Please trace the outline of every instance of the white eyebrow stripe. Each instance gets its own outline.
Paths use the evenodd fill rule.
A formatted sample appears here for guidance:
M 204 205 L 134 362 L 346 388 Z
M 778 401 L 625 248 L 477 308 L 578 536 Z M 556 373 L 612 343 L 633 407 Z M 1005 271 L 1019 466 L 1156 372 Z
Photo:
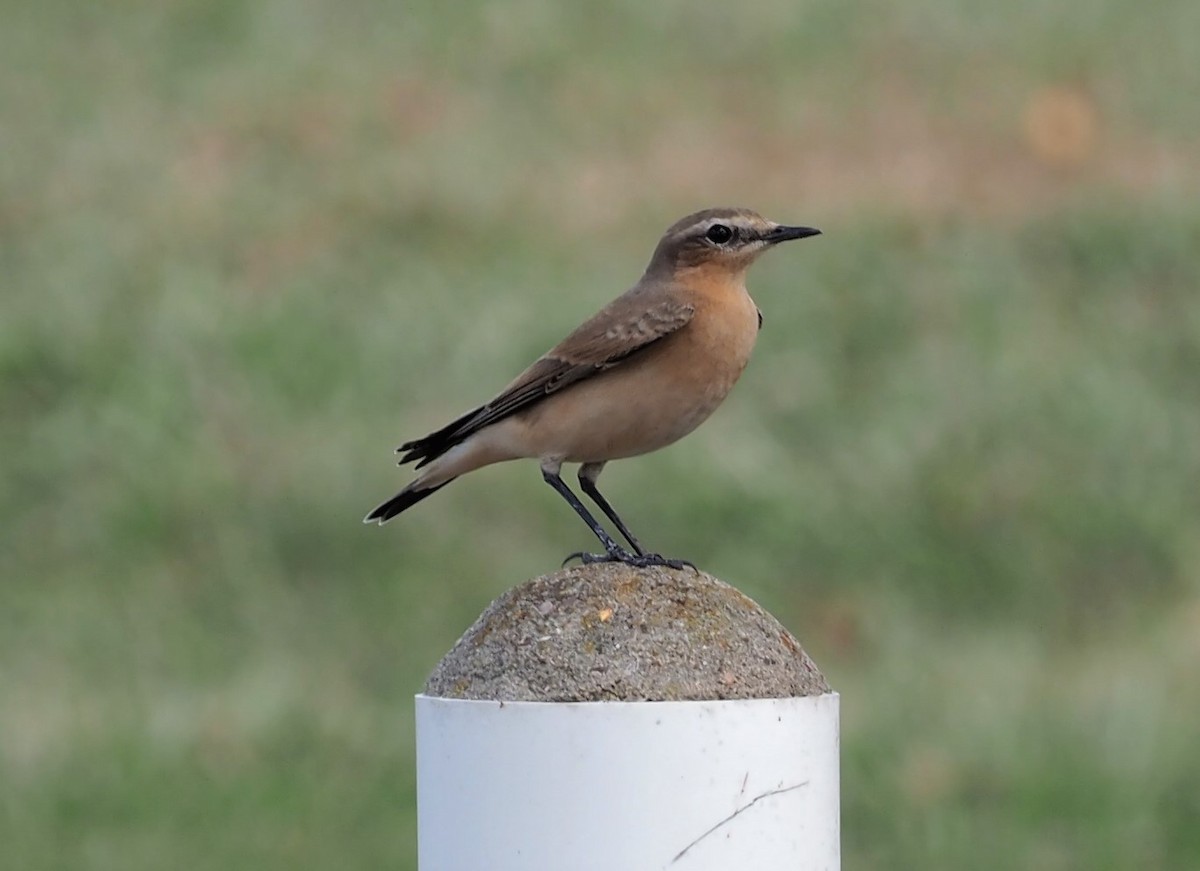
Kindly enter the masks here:
M 757 222 L 740 215 L 733 215 L 727 217 L 717 216 L 707 218 L 685 231 L 685 235 L 696 233 L 706 233 L 713 225 L 722 224 L 734 228 L 744 237 L 749 237 L 746 241 L 759 241 L 764 229 Z

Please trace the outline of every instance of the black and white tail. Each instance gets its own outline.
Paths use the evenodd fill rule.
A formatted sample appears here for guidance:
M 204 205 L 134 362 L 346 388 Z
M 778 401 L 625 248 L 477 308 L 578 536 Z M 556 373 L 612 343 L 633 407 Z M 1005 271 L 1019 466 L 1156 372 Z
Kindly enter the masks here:
M 451 479 L 435 486 L 425 489 L 405 489 L 398 493 L 375 508 L 363 519 L 363 523 L 377 523 L 381 525 L 439 490 L 454 479 Z

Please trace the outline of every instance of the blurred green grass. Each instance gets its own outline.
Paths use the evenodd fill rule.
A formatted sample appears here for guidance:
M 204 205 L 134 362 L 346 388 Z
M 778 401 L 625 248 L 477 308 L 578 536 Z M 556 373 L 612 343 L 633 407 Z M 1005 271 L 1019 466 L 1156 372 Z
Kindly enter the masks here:
M 766 259 L 751 277 L 766 323 L 753 364 L 725 408 L 688 441 L 607 472 L 611 497 L 654 547 L 688 557 L 754 595 L 795 630 L 844 696 L 844 851 L 850 868 L 1192 868 L 1200 863 L 1200 761 L 1195 752 L 1200 656 L 1200 118 L 1196 4 L 875 3 L 610 4 L 602 9 L 545 4 L 219 3 L 5 4 L 0 39 L 0 651 L 0 866 L 16 868 L 415 867 L 411 696 L 435 661 L 494 595 L 589 543 L 584 529 L 525 465 L 487 469 L 380 532 L 356 521 L 406 478 L 391 467 L 391 447 L 475 403 L 637 276 L 659 231 L 683 212 L 724 202 L 824 228 L 826 236 Z

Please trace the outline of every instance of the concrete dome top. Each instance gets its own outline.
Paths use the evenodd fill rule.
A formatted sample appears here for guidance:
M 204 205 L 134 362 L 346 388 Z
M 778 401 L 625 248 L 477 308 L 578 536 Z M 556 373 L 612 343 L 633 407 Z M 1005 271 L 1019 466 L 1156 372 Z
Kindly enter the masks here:
M 462 699 L 559 702 L 594 701 L 668 701 L 796 697 L 829 693 L 828 683 L 792 635 L 757 603 L 727 584 L 703 572 L 652 567 L 639 569 L 616 562 L 565 569 L 522 583 L 500 596 L 490 605 L 435 668 L 425 687 L 426 695 Z

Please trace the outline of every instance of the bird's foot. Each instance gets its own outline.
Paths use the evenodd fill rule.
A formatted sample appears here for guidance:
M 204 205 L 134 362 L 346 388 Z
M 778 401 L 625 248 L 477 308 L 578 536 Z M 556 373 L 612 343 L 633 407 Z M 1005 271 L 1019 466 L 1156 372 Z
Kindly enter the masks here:
M 579 559 L 582 565 L 617 562 L 640 568 L 656 566 L 663 566 L 678 570 L 689 568 L 698 573 L 697 567 L 691 561 L 668 558 L 656 553 L 636 554 L 622 548 L 616 548 L 603 553 L 576 552 L 569 555 L 563 562 L 564 566 L 573 559 Z

